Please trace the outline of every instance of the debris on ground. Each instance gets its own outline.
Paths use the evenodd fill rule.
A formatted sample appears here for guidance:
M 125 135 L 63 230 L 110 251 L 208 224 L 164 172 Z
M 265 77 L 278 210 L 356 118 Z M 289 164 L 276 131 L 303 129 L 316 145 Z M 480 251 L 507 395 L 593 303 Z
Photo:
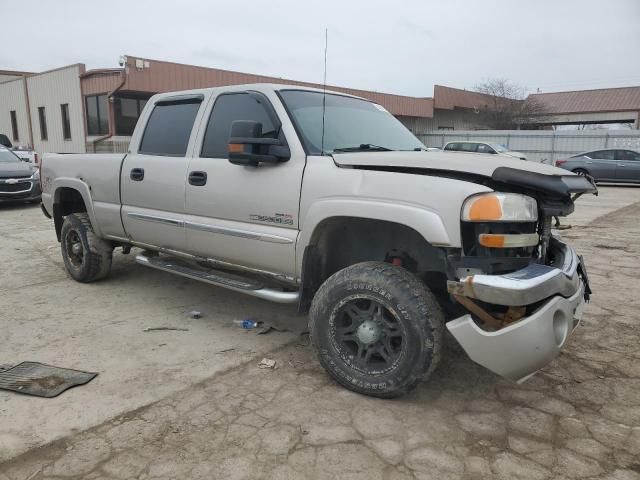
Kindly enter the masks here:
M 258 365 L 259 368 L 266 369 L 272 369 L 276 368 L 276 360 L 265 358 L 264 357 Z
M 73 387 L 86 384 L 96 377 L 99 373 L 62 368 L 36 362 L 26 361 L 0 372 L 0 389 L 33 396 L 48 398 L 52 398 Z
M 237 326 L 247 330 L 252 329 L 253 329 L 259 326 L 263 322 L 256 321 L 252 319 L 245 319 L 243 320 L 233 320 L 233 323 Z
M 262 335 L 267 334 L 273 331 L 280 332 L 287 332 L 290 330 L 284 328 L 274 327 L 273 325 L 267 324 L 263 324 L 257 333 L 258 335 Z
M 160 331 L 189 331 L 189 329 L 187 328 L 173 327 L 148 327 L 142 330 L 145 332 Z
M 191 319 L 198 319 L 202 318 L 202 312 L 195 310 L 193 310 L 188 313 L 188 314 Z
M 235 348 L 233 347 L 231 348 L 229 348 L 221 350 L 217 352 L 216 353 L 216 354 L 220 354 L 235 350 Z

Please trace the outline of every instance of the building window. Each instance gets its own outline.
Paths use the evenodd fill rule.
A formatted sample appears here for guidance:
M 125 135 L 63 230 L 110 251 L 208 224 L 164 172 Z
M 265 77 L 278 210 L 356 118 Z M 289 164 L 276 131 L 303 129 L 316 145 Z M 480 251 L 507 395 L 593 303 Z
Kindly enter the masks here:
M 63 136 L 64 140 L 71 140 L 71 130 L 69 112 L 69 104 L 60 104 L 61 110 L 62 122 L 63 132 Z
M 48 139 L 47 128 L 46 120 L 45 107 L 38 107 L 39 124 L 40 128 L 40 134 L 41 140 L 45 140 L 46 141 Z
M 114 102 L 115 130 L 116 135 L 132 136 L 132 135 L 138 119 L 144 107 L 147 102 L 147 98 L 131 97 L 115 97 Z
M 107 94 L 100 95 L 88 96 L 86 98 L 87 131 L 88 135 L 104 135 L 108 133 L 108 113 Z
M 19 140 L 19 135 L 17 121 L 16 111 L 10 111 L 11 124 L 12 130 L 12 137 L 14 142 L 20 141 Z
M 445 131 L 453 131 L 454 129 L 454 127 L 450 126 L 438 126 L 438 130 Z

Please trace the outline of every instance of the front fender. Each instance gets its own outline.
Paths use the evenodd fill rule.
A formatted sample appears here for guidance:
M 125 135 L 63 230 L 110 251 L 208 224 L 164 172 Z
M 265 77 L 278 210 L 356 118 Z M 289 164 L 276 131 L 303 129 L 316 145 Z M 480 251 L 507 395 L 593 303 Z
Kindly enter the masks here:
M 435 212 L 429 210 L 422 206 L 413 204 L 382 201 L 378 199 L 333 197 L 335 198 L 316 201 L 308 210 L 303 222 L 296 246 L 296 264 L 297 272 L 302 272 L 303 251 L 310 243 L 316 228 L 324 221 L 334 217 L 353 217 L 387 221 L 404 225 L 415 230 L 433 246 L 450 246 L 451 242 L 442 218 Z

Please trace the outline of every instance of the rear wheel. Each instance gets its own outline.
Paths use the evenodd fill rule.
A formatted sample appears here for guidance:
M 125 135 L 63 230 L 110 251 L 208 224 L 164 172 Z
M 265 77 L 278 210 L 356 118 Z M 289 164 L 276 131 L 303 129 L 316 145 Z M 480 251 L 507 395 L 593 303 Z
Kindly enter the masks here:
M 587 171 L 584 169 L 579 168 L 572 170 L 572 172 L 578 174 L 576 175 L 587 176 L 589 175 Z
M 311 338 L 322 365 L 334 379 L 347 388 L 356 392 L 374 396 L 388 398 L 402 395 L 412 390 L 436 368 L 440 355 L 444 320 L 440 308 L 431 292 L 414 276 L 403 268 L 380 262 L 365 262 L 348 267 L 336 273 L 323 284 L 313 299 L 309 317 Z
M 110 243 L 103 240 L 94 233 L 87 213 L 74 213 L 65 217 L 61 232 L 61 251 L 66 269 L 73 279 L 80 282 L 90 282 L 104 278 L 109 274 L 111 268 L 113 247 Z

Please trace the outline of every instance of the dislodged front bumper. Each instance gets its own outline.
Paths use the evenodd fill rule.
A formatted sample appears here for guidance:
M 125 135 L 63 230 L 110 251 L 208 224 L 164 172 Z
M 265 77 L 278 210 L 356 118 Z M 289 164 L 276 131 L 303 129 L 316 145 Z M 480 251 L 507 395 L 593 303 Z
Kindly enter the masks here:
M 482 330 L 468 314 L 447 323 L 447 327 L 472 360 L 497 374 L 518 382 L 525 380 L 557 356 L 569 336 L 580 321 L 585 300 L 585 292 L 589 292 L 588 282 L 581 259 L 571 247 L 554 238 L 554 247 L 557 251 L 557 257 L 563 259 L 561 268 L 542 265 L 531 265 L 521 270 L 506 275 L 474 275 L 457 282 L 449 282 L 449 292 L 497 305 L 520 306 L 530 305 L 545 300 L 532 314 L 495 331 Z

